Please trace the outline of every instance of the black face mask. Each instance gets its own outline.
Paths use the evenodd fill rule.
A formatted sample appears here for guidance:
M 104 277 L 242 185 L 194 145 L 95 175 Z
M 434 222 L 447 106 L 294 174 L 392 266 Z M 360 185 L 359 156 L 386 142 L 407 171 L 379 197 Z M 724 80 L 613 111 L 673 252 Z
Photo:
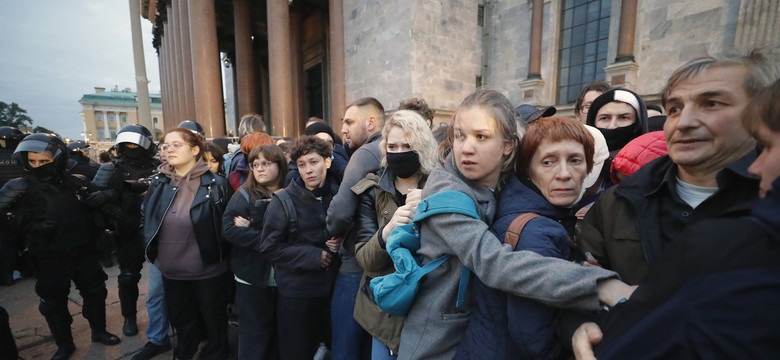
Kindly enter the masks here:
M 144 158 L 147 150 L 141 147 L 130 148 L 126 146 L 123 146 L 122 152 L 123 156 L 131 160 L 138 160 Z
M 414 151 L 405 151 L 407 152 L 395 153 L 390 152 L 386 153 L 387 166 L 394 175 L 401 178 L 407 178 L 415 174 L 420 168 L 419 154 Z
M 622 149 L 623 147 L 636 137 L 635 130 L 635 124 L 633 124 L 628 126 L 611 129 L 607 129 L 597 128 L 604 136 L 608 146 L 610 152 Z
M 47 164 L 39 166 L 40 167 L 34 168 L 30 167 L 28 170 L 28 173 L 33 176 L 37 179 L 41 181 L 49 181 L 57 175 L 57 170 L 54 162 L 52 162 Z

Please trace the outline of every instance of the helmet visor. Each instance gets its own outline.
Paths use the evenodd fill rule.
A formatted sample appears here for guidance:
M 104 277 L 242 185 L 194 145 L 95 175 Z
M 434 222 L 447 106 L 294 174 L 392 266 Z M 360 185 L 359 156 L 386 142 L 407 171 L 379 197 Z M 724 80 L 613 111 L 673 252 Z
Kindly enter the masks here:
M 116 144 L 127 143 L 132 143 L 138 145 L 144 149 L 148 149 L 152 142 L 147 137 L 142 135 L 142 134 L 130 131 L 125 131 L 127 132 L 122 132 L 118 134 L 116 140 Z
M 34 139 L 27 139 L 20 142 L 13 154 L 17 154 L 23 152 L 28 152 L 43 153 L 47 152 L 51 154 L 55 159 L 62 154 L 62 149 L 56 144 L 51 142 Z

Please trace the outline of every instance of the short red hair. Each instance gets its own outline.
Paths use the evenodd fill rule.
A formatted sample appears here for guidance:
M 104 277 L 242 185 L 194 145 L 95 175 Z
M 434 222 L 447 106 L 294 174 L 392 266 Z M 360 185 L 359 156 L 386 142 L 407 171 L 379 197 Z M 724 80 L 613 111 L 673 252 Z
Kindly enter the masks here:
M 240 144 L 240 148 L 241 152 L 247 155 L 255 148 L 261 145 L 271 145 L 275 144 L 275 143 L 271 136 L 265 133 L 261 132 L 254 132 L 247 135 L 242 138 Z
M 594 162 L 594 141 L 593 137 L 583 124 L 576 120 L 571 118 L 561 117 L 549 117 L 547 118 L 542 118 L 530 125 L 528 131 L 523 135 L 517 156 L 515 170 L 517 174 L 526 177 L 528 176 L 528 168 L 533 157 L 537 149 L 544 140 L 548 140 L 554 142 L 569 140 L 579 143 L 583 145 L 588 174 L 592 170 Z

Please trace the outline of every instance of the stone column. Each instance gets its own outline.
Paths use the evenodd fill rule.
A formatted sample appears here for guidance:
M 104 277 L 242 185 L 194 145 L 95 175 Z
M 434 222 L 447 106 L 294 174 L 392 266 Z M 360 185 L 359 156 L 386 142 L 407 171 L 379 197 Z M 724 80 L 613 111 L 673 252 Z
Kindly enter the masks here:
M 176 101 L 173 70 L 172 65 L 172 51 L 173 53 L 169 22 L 163 22 L 163 49 L 164 47 L 163 55 L 165 59 L 165 66 L 167 95 L 166 103 L 167 101 L 166 109 L 167 113 L 166 115 L 167 123 L 172 124 L 169 126 L 175 126 L 178 122 L 178 115 L 176 112 Z
M 196 119 L 203 127 L 207 138 L 220 137 L 225 136 L 224 105 L 221 84 L 220 61 L 217 40 L 215 4 L 213 0 L 190 0 L 188 10 L 190 25 L 191 48 Z
M 291 64 L 289 4 L 287 0 L 267 0 L 267 11 L 269 58 L 269 79 L 272 89 L 270 93 L 271 107 L 271 129 L 273 135 L 297 137 L 293 130 L 293 104 Z
M 187 120 L 184 115 L 185 109 L 187 105 L 183 94 L 184 84 L 182 66 L 182 59 L 180 25 L 178 10 L 178 4 L 179 0 L 170 0 L 167 7 L 168 13 L 169 29 L 171 32 L 171 48 L 173 72 L 174 84 L 176 91 L 172 93 L 176 100 L 176 114 L 179 121 Z
M 191 53 L 190 36 L 190 21 L 188 11 L 188 0 L 178 0 L 176 4 L 177 6 L 178 21 L 180 25 L 180 40 L 181 38 L 180 52 L 182 55 L 182 59 L 181 63 L 182 67 L 183 89 L 181 89 L 181 93 L 184 98 L 185 105 L 183 117 L 187 119 L 195 120 L 195 111 L 193 83 L 193 74 L 192 63 L 189 54 Z
M 330 96 L 331 102 L 331 120 L 334 130 L 341 129 L 340 123 L 345 111 L 346 100 L 345 89 L 345 62 L 344 31 L 343 0 L 330 0 L 329 3 L 329 73 Z
M 290 12 L 290 31 L 291 65 L 293 104 L 293 119 L 292 128 L 293 134 L 299 135 L 303 133 L 303 129 L 306 119 L 304 119 L 305 114 L 304 95 L 303 52 L 303 40 L 301 18 L 301 14 L 297 12 Z
M 531 20 L 530 46 L 529 67 L 527 79 L 541 79 L 542 38 L 543 28 L 543 14 L 544 0 L 533 0 Z
M 249 4 L 247 0 L 233 0 L 233 6 L 235 41 L 235 53 L 236 60 L 234 66 L 236 85 L 237 114 L 239 118 L 244 115 L 258 112 L 255 69 L 253 54 L 252 33 Z
M 107 111 L 103 110 L 105 111 L 102 111 L 103 116 L 104 134 L 104 139 L 100 139 L 102 140 L 106 140 L 105 139 L 111 140 L 111 136 L 110 129 L 108 123 Z
M 622 0 L 621 4 L 620 21 L 618 36 L 618 43 L 617 56 L 614 62 L 625 62 L 634 61 L 634 45 L 636 25 L 637 0 Z
M 114 111 L 115 115 L 116 132 L 118 133 L 122 126 L 121 127 L 120 116 L 120 111 Z
M 137 119 L 138 123 L 149 129 L 153 129 L 153 125 L 151 117 L 149 92 L 148 91 L 148 81 L 146 73 L 140 18 L 140 8 L 137 0 L 129 0 L 130 17 L 134 63 L 134 68 L 136 77 L 137 99 L 138 108 Z

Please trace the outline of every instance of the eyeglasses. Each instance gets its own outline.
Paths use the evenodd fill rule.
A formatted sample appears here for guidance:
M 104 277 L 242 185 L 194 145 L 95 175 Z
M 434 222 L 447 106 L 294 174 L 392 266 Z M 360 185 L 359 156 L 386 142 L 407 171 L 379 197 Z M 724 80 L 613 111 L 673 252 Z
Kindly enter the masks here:
M 256 171 L 270 167 L 272 164 L 276 164 L 272 161 L 265 160 L 263 161 L 256 161 L 251 164 L 250 165 L 250 169 L 254 171 Z
M 163 152 L 174 151 L 176 151 L 182 146 L 187 144 L 177 141 L 175 141 L 169 144 L 162 144 L 159 149 Z
M 591 105 L 592 104 L 585 104 L 580 107 L 580 111 L 583 112 L 587 112 L 589 109 Z

